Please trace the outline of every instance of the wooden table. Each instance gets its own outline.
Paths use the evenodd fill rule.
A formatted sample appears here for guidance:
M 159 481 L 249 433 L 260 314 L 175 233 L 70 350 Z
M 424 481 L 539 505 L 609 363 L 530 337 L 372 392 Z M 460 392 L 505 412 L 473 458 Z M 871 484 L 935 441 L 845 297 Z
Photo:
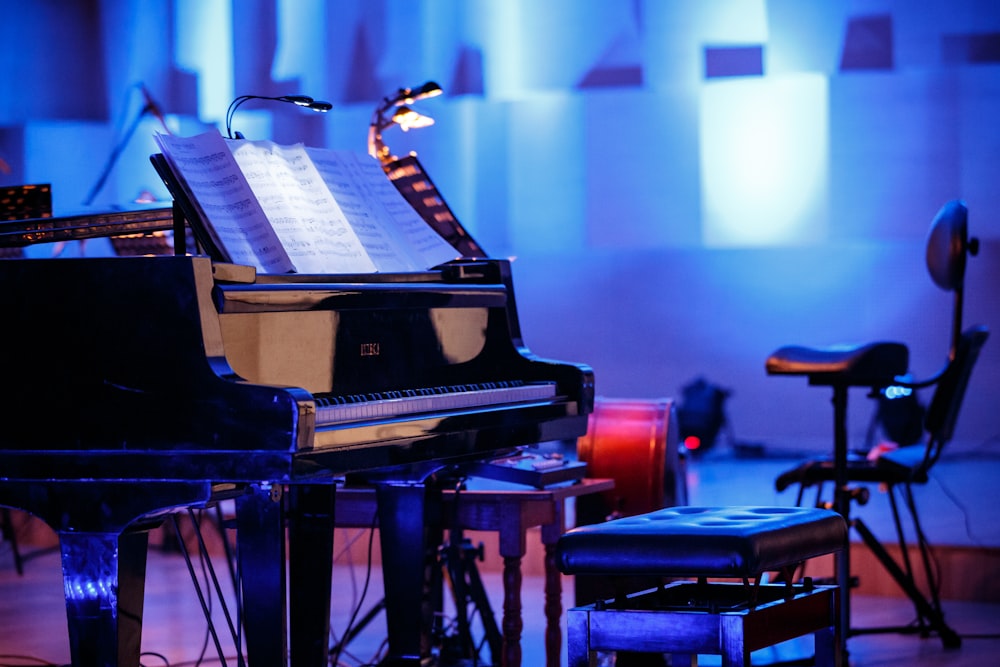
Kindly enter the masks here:
M 588 479 L 541 488 L 528 487 L 477 479 L 470 480 L 469 488 L 461 491 L 458 507 L 458 521 L 463 529 L 499 532 L 499 554 L 503 560 L 502 666 L 521 667 L 521 638 L 523 626 L 521 614 L 521 563 L 526 551 L 526 533 L 529 528 L 540 526 L 544 551 L 546 631 L 545 642 L 547 667 L 559 667 L 562 644 L 560 622 L 562 613 L 561 576 L 556 561 L 555 544 L 565 529 L 565 503 L 567 499 L 613 489 L 613 479 Z M 342 487 L 335 492 L 335 522 L 338 527 L 370 527 L 375 510 L 375 492 L 369 488 Z M 446 506 L 455 499 L 455 490 L 445 490 L 442 496 Z

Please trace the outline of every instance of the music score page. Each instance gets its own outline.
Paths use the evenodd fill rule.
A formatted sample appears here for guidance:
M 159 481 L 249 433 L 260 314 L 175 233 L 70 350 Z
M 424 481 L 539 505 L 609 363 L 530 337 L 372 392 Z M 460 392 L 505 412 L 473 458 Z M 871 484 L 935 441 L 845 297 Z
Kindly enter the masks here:
M 459 253 L 435 232 L 404 199 L 373 157 L 345 151 L 279 145 L 270 141 L 226 140 L 215 130 L 192 137 L 156 136 L 162 151 L 234 262 L 250 264 L 262 272 L 359 273 L 424 270 L 455 258 Z

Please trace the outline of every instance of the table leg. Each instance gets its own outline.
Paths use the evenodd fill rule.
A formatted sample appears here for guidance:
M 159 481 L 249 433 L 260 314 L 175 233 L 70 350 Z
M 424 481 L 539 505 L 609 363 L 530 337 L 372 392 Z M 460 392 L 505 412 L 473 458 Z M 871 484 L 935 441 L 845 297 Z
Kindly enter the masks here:
M 521 611 L 521 587 L 522 583 L 521 556 L 503 556 L 503 577 L 504 597 L 502 627 L 503 640 L 502 667 L 520 667 L 522 658 L 521 641 L 523 626 Z
M 555 544 L 544 544 L 545 594 L 545 604 L 544 609 L 546 620 L 545 646 L 547 667 L 560 667 L 562 640 L 560 623 L 562 612 L 561 596 L 562 594 L 560 573 L 558 569 Z
M 565 507 L 562 501 L 554 503 L 555 517 L 552 522 L 541 527 L 541 537 L 544 548 L 545 600 L 546 633 L 545 637 L 546 659 L 546 667 L 561 667 L 562 636 L 561 632 L 562 600 L 561 574 L 558 566 L 556 544 L 565 530 Z

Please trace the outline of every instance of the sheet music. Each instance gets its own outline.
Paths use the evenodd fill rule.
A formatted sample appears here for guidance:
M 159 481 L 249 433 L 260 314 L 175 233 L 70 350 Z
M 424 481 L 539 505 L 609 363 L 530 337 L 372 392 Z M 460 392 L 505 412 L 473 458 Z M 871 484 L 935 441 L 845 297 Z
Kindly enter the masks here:
M 309 147 L 306 151 L 334 197 L 344 209 L 380 271 L 396 271 L 429 268 L 456 258 L 460 254 L 424 221 L 390 181 L 378 161 L 366 154 Z
M 425 270 L 457 258 L 461 254 L 425 222 L 393 185 L 377 161 L 366 154 L 277 144 L 271 141 L 226 140 L 215 130 L 190 138 L 156 135 L 162 151 L 217 237 L 234 262 L 253 265 L 262 272 L 341 273 L 399 272 Z
M 381 269 L 371 256 L 371 251 L 358 236 L 356 222 L 349 220 L 301 145 L 282 146 L 269 141 L 254 141 L 236 140 L 227 142 L 235 159 L 297 271 L 305 273 L 369 273 Z
M 216 132 L 208 132 L 191 137 L 181 137 L 157 133 L 154 137 L 165 156 L 191 193 L 234 262 L 254 266 L 263 272 L 286 273 L 295 269 L 274 233 L 265 214 L 221 135 Z

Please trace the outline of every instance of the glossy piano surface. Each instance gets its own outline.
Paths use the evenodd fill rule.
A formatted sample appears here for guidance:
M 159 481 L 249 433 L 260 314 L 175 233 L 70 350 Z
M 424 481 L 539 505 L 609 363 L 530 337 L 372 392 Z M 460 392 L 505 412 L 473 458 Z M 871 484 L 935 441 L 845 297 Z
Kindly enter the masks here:
M 364 472 L 376 483 L 386 591 L 387 665 L 423 665 L 433 617 L 424 617 L 425 557 L 437 543 L 440 489 L 426 481 L 440 468 L 548 440 L 569 439 L 584 434 L 593 402 L 593 376 L 588 366 L 538 359 L 522 343 L 509 264 L 494 260 L 462 260 L 427 272 L 342 276 L 266 275 L 199 256 L 0 260 L 0 341 L 7 398 L 0 404 L 0 505 L 26 510 L 46 521 L 60 536 L 71 652 L 77 667 L 138 665 L 147 530 L 170 512 L 234 497 L 243 622 L 249 667 L 324 666 L 328 663 L 334 477 Z M 129 215 L 17 223 L 0 230 L 0 246 L 11 247 L 119 233 L 162 231 L 169 220 L 163 210 L 147 219 Z M 110 591 L 107 595 L 76 595 L 81 581 L 85 590 Z M 174 238 L 186 233 L 172 214 Z
M 587 366 L 537 359 L 522 344 L 508 265 L 502 261 L 466 261 L 424 273 L 401 276 L 255 276 L 251 270 L 195 257 L 151 257 L 0 261 L 0 305 L 8 323 L 0 332 L 7 383 L 20 388 L 0 409 L 6 428 L 0 436 L 0 465 L 8 479 L 128 478 L 133 479 L 207 479 L 215 482 L 286 481 L 424 461 L 487 455 L 495 450 L 582 434 L 593 399 L 593 379 Z M 403 399 L 416 393 L 443 397 L 445 401 L 407 408 Z M 387 416 L 376 408 L 389 402 L 403 406 Z M 464 395 L 454 408 L 448 394 Z

